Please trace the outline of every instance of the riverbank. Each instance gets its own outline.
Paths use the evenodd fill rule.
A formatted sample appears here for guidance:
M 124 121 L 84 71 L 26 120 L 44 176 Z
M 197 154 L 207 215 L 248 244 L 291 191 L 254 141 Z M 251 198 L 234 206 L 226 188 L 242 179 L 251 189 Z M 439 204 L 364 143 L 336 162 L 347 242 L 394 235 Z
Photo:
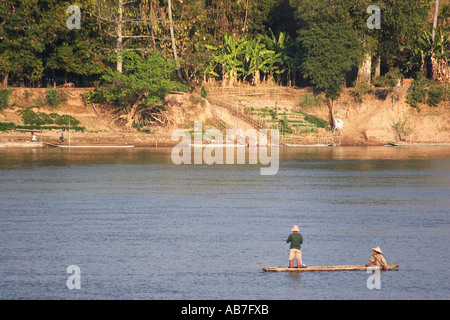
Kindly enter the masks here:
M 321 96 L 315 96 L 311 88 L 294 88 L 267 86 L 256 87 L 248 86 L 225 88 L 212 85 L 206 87 L 208 93 L 206 99 L 202 98 L 198 89 L 190 93 L 170 95 L 166 97 L 167 115 L 170 120 L 169 125 L 152 127 L 145 132 L 125 127 L 123 119 L 111 109 L 100 105 L 86 104 L 82 95 L 93 88 L 65 88 L 60 90 L 67 95 L 67 100 L 56 108 L 42 104 L 36 105 L 36 101 L 43 98 L 48 89 L 12 88 L 10 107 L 0 111 L 0 122 L 20 125 L 24 124 L 19 111 L 26 109 L 37 113 L 67 115 L 74 117 L 79 121 L 83 131 L 67 130 L 66 137 L 72 145 L 134 145 L 138 147 L 171 147 L 178 143 L 171 140 L 172 133 L 177 129 L 193 130 L 194 121 L 202 121 L 203 130 L 217 128 L 225 134 L 226 129 L 241 129 L 246 130 L 260 124 L 266 126 L 272 122 L 271 118 L 291 121 L 291 123 L 302 122 L 298 112 L 306 113 L 323 120 L 328 120 L 328 109 Z M 421 113 L 406 102 L 407 87 L 395 88 L 396 99 L 392 100 L 389 92 L 382 98 L 374 94 L 366 94 L 361 102 L 355 102 L 351 89 L 346 89 L 334 105 L 335 116 L 344 122 L 340 136 L 334 136 L 325 128 L 317 128 L 310 130 L 295 129 L 294 133 L 288 134 L 280 129 L 280 143 L 290 145 L 325 145 L 329 144 L 374 146 L 392 143 L 406 143 L 415 145 L 436 144 L 444 145 L 450 143 L 450 104 L 444 100 L 440 105 L 431 107 L 425 104 L 421 106 Z M 31 143 L 32 133 L 13 130 L 6 132 L 0 132 L 0 147 L 40 147 L 42 142 L 58 143 L 60 130 L 48 130 L 44 128 L 35 134 L 39 143 Z M 304 100 L 316 97 L 313 105 L 305 105 Z M 261 115 L 266 112 L 265 121 Z

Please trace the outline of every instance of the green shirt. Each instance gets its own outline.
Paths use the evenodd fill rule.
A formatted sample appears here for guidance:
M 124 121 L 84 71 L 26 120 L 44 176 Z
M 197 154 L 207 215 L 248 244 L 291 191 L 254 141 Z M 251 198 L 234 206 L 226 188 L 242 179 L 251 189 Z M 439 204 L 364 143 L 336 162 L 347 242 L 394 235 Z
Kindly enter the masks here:
M 288 243 L 291 242 L 290 249 L 300 249 L 302 242 L 302 235 L 298 233 L 294 233 L 290 234 L 286 242 Z

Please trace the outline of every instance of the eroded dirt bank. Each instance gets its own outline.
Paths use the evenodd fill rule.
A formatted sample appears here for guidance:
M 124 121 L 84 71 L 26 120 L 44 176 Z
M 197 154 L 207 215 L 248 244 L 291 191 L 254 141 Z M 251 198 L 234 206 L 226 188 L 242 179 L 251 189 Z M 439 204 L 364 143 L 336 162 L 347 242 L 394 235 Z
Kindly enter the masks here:
M 72 144 L 133 144 L 137 146 L 170 146 L 177 143 L 171 140 L 172 131 L 180 128 L 193 130 L 193 121 L 202 121 L 204 128 L 217 128 L 221 130 L 234 127 L 245 129 L 252 127 L 245 120 L 214 104 L 210 101 L 220 101 L 234 107 L 243 114 L 260 110 L 266 108 L 286 113 L 302 110 L 300 101 L 307 95 L 312 96 L 312 88 L 290 88 L 269 86 L 258 88 L 245 86 L 232 88 L 207 87 L 208 93 L 206 99 L 201 98 L 199 88 L 188 94 L 173 94 L 166 97 L 168 115 L 170 119 L 170 125 L 152 127 L 150 132 L 142 132 L 124 127 L 110 108 L 86 104 L 82 95 L 91 88 L 65 88 L 60 90 L 67 94 L 67 100 L 59 105 L 56 109 L 38 102 L 45 97 L 46 89 L 12 88 L 10 108 L 0 111 L 0 122 L 23 125 L 22 119 L 18 113 L 21 109 L 30 107 L 35 112 L 66 114 L 75 117 L 85 129 L 83 132 L 68 131 L 67 136 Z M 421 113 L 406 102 L 407 87 L 399 87 L 395 89 L 396 97 L 393 102 L 391 91 L 383 95 L 366 94 L 362 102 L 356 103 L 351 93 L 351 89 L 347 89 L 335 103 L 335 117 L 342 119 L 344 123 L 340 138 L 341 145 L 378 145 L 391 142 L 422 143 L 450 143 L 450 106 L 447 100 L 434 108 L 425 104 L 421 105 Z M 321 129 L 316 132 L 282 136 L 281 140 L 291 143 L 308 144 L 333 141 L 333 135 L 328 131 Z M 0 132 L 0 142 L 18 142 L 30 140 L 30 133 L 13 130 L 9 132 Z M 307 108 L 306 112 L 328 121 L 328 109 L 324 103 L 319 102 Z M 57 142 L 60 134 L 59 130 L 44 130 L 37 134 L 39 140 L 53 143 Z

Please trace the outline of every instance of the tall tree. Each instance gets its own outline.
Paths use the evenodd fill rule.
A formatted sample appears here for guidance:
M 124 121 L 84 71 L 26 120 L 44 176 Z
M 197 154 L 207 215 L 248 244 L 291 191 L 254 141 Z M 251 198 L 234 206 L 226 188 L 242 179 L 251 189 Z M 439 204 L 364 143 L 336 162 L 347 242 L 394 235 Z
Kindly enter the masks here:
M 155 18 L 150 15 L 150 7 L 147 0 L 98 0 L 92 8 L 89 13 L 96 18 L 101 29 L 104 30 L 105 35 L 115 40 L 115 45 L 112 47 L 116 54 L 116 70 L 122 72 L 123 67 L 122 58 L 122 54 L 123 50 L 149 50 L 149 41 L 154 40 L 153 33 L 149 30 L 153 28 L 151 21 Z
M 152 52 L 146 55 L 140 54 L 133 51 L 125 51 L 122 53 L 123 61 L 123 68 L 122 72 L 108 68 L 106 73 L 102 78 L 103 82 L 100 92 L 105 101 L 110 103 L 116 107 L 119 113 L 123 113 L 122 118 L 126 119 L 126 127 L 130 128 L 150 124 L 166 124 L 167 116 L 161 111 L 164 111 L 164 97 L 173 90 L 186 90 L 186 87 L 179 82 L 172 80 L 174 74 L 176 69 L 172 61 L 168 61 L 159 52 Z
M 353 24 L 347 3 L 343 0 L 330 1 L 326 0 L 293 0 L 292 4 L 296 6 L 297 10 L 297 14 L 302 23 L 305 27 L 299 31 L 299 40 L 305 50 L 305 58 L 302 64 L 302 70 L 305 76 L 318 88 L 325 90 L 330 117 L 330 126 L 334 132 L 335 127 L 334 106 L 334 101 L 339 95 L 346 75 L 353 67 L 358 66 L 361 60 L 363 52 L 361 43 L 355 30 Z
M 22 84 L 27 81 L 34 84 L 36 81 L 40 80 L 43 74 L 44 64 L 40 55 L 45 49 L 45 44 L 51 36 L 54 30 L 49 24 L 50 21 L 42 14 L 41 10 L 34 1 L 28 0 L 21 1 L 5 0 L 0 3 L 0 57 L 0 71 L 3 77 L 3 84 L 6 86 L 10 77 Z M 47 26 L 48 33 L 45 31 Z
M 382 14 L 382 23 L 380 32 L 378 34 L 378 40 L 377 51 L 382 60 L 384 71 L 393 68 L 397 68 L 405 72 L 406 67 L 411 55 L 411 52 L 414 48 L 417 37 L 423 34 L 426 29 L 432 6 L 433 0 L 417 0 L 413 1 L 403 0 L 381 0 L 379 4 Z
M 445 47 L 449 45 L 450 41 L 449 42 L 448 32 L 444 29 L 442 25 L 438 27 L 439 4 L 439 0 L 435 0 L 435 4 L 433 16 L 433 21 L 431 37 L 430 41 L 431 43 L 431 47 L 429 53 L 427 57 L 428 67 L 428 75 L 430 79 L 437 80 L 450 80 L 450 75 L 447 57 L 444 53 Z M 445 8 L 443 8 L 443 13 L 445 12 Z
M 100 55 L 95 52 L 99 38 L 95 33 L 90 32 L 90 26 L 85 15 L 81 15 L 83 21 L 81 30 L 69 30 L 66 23 L 69 17 L 66 10 L 73 2 L 68 0 L 47 0 L 43 1 L 27 0 L 20 1 L 7 0 L 0 2 L 0 57 L 0 72 L 3 76 L 3 84 L 7 84 L 9 78 L 14 85 L 44 85 L 47 81 L 53 83 L 57 73 L 61 70 L 67 75 L 71 73 L 87 76 L 97 73 Z M 77 4 L 84 10 L 91 4 L 93 0 L 78 0 Z
M 303 45 L 306 51 L 306 57 L 302 65 L 302 69 L 305 76 L 310 78 L 310 81 L 318 88 L 325 90 L 330 117 L 330 126 L 334 132 L 335 127 L 334 106 L 334 101 L 342 90 L 341 84 L 344 80 L 347 73 L 360 61 L 362 52 L 360 44 L 353 29 L 349 26 L 347 22 L 320 22 L 318 23 L 312 23 L 307 29 L 301 30 L 299 38 Z
M 183 81 L 183 78 L 181 72 L 180 65 L 178 57 L 176 43 L 174 33 L 173 23 L 172 12 L 172 4 L 171 0 L 168 0 L 168 12 L 170 28 L 170 33 L 173 51 L 174 58 L 176 66 L 178 76 L 181 81 Z

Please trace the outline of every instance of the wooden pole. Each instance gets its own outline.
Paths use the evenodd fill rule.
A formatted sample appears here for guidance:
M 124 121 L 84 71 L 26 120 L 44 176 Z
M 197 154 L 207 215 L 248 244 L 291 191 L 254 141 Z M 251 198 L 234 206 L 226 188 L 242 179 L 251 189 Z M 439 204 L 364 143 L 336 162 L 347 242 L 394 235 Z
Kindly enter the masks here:
M 393 117 L 393 121 L 395 136 L 397 139 L 397 131 L 395 119 L 395 106 L 394 102 L 395 92 L 393 92 L 392 97 L 392 105 Z
M 70 117 L 69 120 L 69 130 L 68 134 L 69 146 L 70 148 L 70 142 L 71 144 L 70 137 L 70 130 L 71 126 Z

